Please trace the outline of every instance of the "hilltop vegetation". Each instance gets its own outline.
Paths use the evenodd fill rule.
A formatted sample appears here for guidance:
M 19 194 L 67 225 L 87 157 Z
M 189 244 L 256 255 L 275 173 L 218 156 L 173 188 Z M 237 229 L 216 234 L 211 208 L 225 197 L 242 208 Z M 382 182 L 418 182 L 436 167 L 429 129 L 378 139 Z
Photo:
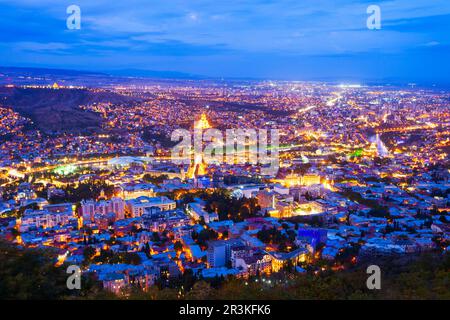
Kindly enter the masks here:
M 32 89 L 28 88 L 6 88 L 0 88 L 0 97 L 2 104 L 8 106 L 23 116 L 31 119 L 36 127 L 44 132 L 61 131 L 69 132 L 73 131 L 90 130 L 97 130 L 101 128 L 101 116 L 94 112 L 81 109 L 80 106 L 95 103 L 103 102 L 120 103 L 130 100 L 130 98 L 106 91 L 95 92 L 87 89 L 61 89 L 57 90 L 41 88 Z
M 365 271 L 367 262 L 345 271 L 327 271 L 318 275 L 310 274 L 293 274 L 288 270 L 272 275 L 270 283 L 252 278 L 247 281 L 240 279 L 215 279 L 207 280 L 197 279 L 187 272 L 171 286 L 162 289 L 157 286 L 152 287 L 146 293 L 131 289 L 127 294 L 127 299 L 229 299 L 233 300 L 254 299 L 450 299 L 450 254 L 446 254 L 427 254 L 413 257 L 405 260 L 405 257 L 392 258 L 376 261 L 382 271 L 382 290 L 368 290 L 366 286 L 367 275 Z M 66 285 L 67 276 L 64 266 L 55 267 L 56 253 L 51 250 L 37 249 L 22 249 L 0 241 L 0 299 L 114 299 L 119 298 L 101 289 L 101 284 L 89 277 L 83 277 L 81 290 L 67 290 Z M 178 285 L 187 288 L 180 298 Z

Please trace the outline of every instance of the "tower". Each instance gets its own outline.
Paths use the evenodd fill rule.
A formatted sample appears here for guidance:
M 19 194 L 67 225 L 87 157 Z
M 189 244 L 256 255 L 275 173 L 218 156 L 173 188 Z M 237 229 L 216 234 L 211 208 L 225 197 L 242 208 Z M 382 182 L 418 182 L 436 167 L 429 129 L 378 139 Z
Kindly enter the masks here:
M 203 157 L 203 153 L 202 153 L 194 155 L 194 160 L 189 167 L 187 174 L 187 177 L 193 179 L 195 176 L 204 175 L 206 174 L 206 164 L 204 161 Z M 202 114 L 199 120 L 194 122 L 194 129 L 201 130 L 203 130 L 211 128 L 211 126 L 207 118 L 205 113 L 202 113 Z

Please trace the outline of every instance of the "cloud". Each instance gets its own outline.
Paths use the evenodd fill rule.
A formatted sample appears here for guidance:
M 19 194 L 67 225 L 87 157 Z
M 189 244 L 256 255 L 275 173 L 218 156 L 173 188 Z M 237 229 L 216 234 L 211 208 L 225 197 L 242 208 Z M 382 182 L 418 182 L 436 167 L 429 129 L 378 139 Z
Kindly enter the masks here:
M 18 50 L 30 51 L 35 52 L 62 52 L 65 50 L 70 48 L 71 46 L 65 43 L 51 42 L 46 43 L 38 42 L 15 42 L 14 44 L 14 48 Z
M 440 45 L 440 42 L 436 41 L 431 41 L 425 44 L 423 45 L 427 47 L 432 47 Z
M 191 73 L 210 72 L 233 73 L 235 69 L 242 73 L 259 73 L 258 69 L 278 68 L 287 74 L 292 70 L 306 68 L 301 61 L 307 58 L 313 66 L 322 66 L 312 60 L 323 62 L 324 56 L 336 58 L 337 65 L 343 56 L 364 59 L 368 63 L 378 60 L 381 55 L 405 55 L 425 47 L 438 51 L 443 49 L 449 43 L 448 36 L 450 29 L 450 2 L 446 0 L 341 0 L 261 0 L 227 1 L 199 0 L 195 1 L 173 0 L 169 2 L 161 0 L 97 1 L 77 0 L 76 4 L 81 7 L 81 30 L 67 30 L 65 20 L 67 3 L 56 0 L 22 0 L 10 1 L 0 0 L 0 30 L 9 30 L 0 34 L 0 45 L 4 48 L 0 55 L 1 61 L 27 64 L 31 61 L 48 61 L 55 64 L 67 63 L 92 66 L 92 61 L 105 66 L 119 62 L 147 69 L 155 67 L 166 69 L 176 66 Z M 382 29 L 374 32 L 366 28 L 367 6 L 375 3 L 381 6 Z M 436 59 L 436 64 L 449 62 Z M 285 66 L 285 61 L 289 61 L 292 67 Z

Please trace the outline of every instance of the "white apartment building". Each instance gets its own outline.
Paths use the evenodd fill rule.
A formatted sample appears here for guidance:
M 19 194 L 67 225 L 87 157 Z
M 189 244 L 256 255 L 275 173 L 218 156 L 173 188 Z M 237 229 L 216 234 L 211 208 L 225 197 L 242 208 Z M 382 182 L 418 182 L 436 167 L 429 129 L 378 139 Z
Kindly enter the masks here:
M 150 208 L 155 207 L 161 209 L 161 211 L 165 211 L 172 210 L 176 209 L 176 202 L 164 196 L 159 197 L 139 197 L 135 199 L 131 199 L 126 201 L 126 211 L 133 217 L 140 217 L 146 212 L 146 208 Z

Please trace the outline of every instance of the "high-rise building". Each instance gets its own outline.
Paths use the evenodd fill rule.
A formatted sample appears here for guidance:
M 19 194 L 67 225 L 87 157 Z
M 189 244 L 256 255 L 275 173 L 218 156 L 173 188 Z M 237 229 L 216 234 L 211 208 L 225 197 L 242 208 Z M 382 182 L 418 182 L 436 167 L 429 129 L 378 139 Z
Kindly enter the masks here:
M 231 261 L 231 252 L 232 248 L 236 247 L 240 247 L 244 244 L 241 240 L 237 239 L 231 239 L 227 240 L 223 240 L 211 241 L 208 244 L 207 259 L 209 268 L 224 267 Z
M 115 213 L 115 220 L 124 219 L 125 213 L 125 202 L 120 198 L 115 197 L 110 200 L 103 200 L 99 201 L 89 200 L 85 200 L 81 201 L 81 213 L 84 221 L 93 221 L 95 214 L 106 215 L 110 213 Z
M 215 242 L 210 242 L 208 246 L 207 256 L 208 266 L 212 268 L 221 267 L 222 267 L 226 266 L 227 260 L 227 246 L 226 242 L 222 241 L 213 241 Z

